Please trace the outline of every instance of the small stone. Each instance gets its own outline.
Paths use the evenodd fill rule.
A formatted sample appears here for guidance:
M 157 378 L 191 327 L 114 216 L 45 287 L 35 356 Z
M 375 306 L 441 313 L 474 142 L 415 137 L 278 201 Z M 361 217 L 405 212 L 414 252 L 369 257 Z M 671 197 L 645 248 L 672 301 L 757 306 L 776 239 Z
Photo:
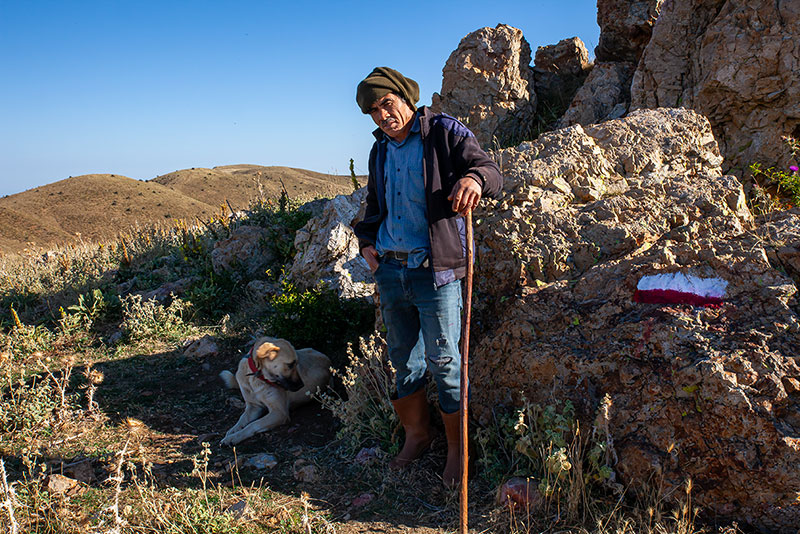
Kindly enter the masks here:
M 372 462 L 378 458 L 381 450 L 377 447 L 366 448 L 362 448 L 355 457 L 355 461 L 361 465 L 365 465 Z
M 243 465 L 246 467 L 251 467 L 255 469 L 262 470 L 271 469 L 276 466 L 278 462 L 275 456 L 267 453 L 263 453 L 252 456 L 246 458 Z
M 56 494 L 64 494 L 76 487 L 80 483 L 76 480 L 59 474 L 52 474 L 47 478 L 46 483 L 47 490 L 51 493 Z
M 209 336 L 205 336 L 197 340 L 189 343 L 187 348 L 184 351 L 184 356 L 196 359 L 201 359 L 217 355 L 219 353 L 219 349 L 213 337 Z
M 538 489 L 536 479 L 517 477 L 513 477 L 505 482 L 498 490 L 497 501 L 500 506 L 506 507 L 521 508 L 527 510 L 537 510 L 541 507 L 543 499 Z
M 241 518 L 245 513 L 247 509 L 248 505 L 246 500 L 241 500 L 227 507 L 224 511 L 224 513 L 236 516 L 237 518 Z
M 299 481 L 306 482 L 313 482 L 317 481 L 319 477 L 317 468 L 303 459 L 299 459 L 294 463 L 293 470 L 294 478 Z
M 374 494 L 370 493 L 364 493 L 353 499 L 351 504 L 355 508 L 360 508 L 365 506 L 374 500 Z

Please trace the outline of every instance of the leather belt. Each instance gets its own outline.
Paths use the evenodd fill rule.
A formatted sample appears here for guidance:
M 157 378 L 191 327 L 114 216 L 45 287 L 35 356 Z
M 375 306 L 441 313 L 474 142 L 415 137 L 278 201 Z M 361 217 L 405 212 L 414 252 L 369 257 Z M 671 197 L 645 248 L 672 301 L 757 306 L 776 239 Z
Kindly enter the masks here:
M 407 252 L 388 251 L 383 254 L 383 258 L 388 259 L 392 259 L 407 265 L 409 257 L 409 253 Z

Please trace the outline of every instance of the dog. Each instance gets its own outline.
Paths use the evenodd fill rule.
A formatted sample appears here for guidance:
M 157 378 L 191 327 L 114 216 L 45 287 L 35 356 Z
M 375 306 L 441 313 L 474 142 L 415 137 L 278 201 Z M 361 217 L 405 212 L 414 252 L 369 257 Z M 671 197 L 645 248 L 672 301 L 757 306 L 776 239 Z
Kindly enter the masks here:
M 221 441 L 222 445 L 233 446 L 257 434 L 289 422 L 289 409 L 312 400 L 310 394 L 327 385 L 330 378 L 330 359 L 325 355 L 311 348 L 296 350 L 287 340 L 263 336 L 255 342 L 248 355 L 240 361 L 235 376 L 229 371 L 222 371 L 219 376 L 228 388 L 234 389 L 238 386 L 246 404 L 244 412 L 234 426 L 230 428 Z

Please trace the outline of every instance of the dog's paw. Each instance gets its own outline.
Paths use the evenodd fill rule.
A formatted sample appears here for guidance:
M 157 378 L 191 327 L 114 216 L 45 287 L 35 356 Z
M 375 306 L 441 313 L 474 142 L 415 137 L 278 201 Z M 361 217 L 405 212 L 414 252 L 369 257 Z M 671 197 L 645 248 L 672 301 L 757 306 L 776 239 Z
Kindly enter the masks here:
M 233 446 L 237 443 L 233 438 L 231 435 L 226 435 L 220 442 L 221 447 L 222 446 Z

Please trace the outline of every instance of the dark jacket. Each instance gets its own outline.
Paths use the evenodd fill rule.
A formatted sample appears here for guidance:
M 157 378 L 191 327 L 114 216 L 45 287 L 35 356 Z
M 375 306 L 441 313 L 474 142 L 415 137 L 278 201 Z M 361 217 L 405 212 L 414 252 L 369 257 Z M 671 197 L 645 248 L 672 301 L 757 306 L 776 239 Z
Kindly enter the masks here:
M 498 167 L 480 147 L 473 133 L 459 121 L 445 114 L 435 114 L 425 106 L 417 111 L 420 117 L 420 131 L 423 147 L 423 170 L 427 203 L 428 224 L 431 244 L 431 262 L 437 286 L 465 276 L 466 241 L 464 219 L 452 210 L 452 202 L 446 199 L 458 180 L 470 174 L 482 185 L 482 196 L 494 197 L 502 190 L 502 178 Z M 380 142 L 384 135 L 378 128 L 374 133 L 377 140 L 370 151 L 367 202 L 365 218 L 354 227 L 360 250 L 369 245 L 375 245 L 379 228 L 386 214 L 384 175 L 385 143 Z

